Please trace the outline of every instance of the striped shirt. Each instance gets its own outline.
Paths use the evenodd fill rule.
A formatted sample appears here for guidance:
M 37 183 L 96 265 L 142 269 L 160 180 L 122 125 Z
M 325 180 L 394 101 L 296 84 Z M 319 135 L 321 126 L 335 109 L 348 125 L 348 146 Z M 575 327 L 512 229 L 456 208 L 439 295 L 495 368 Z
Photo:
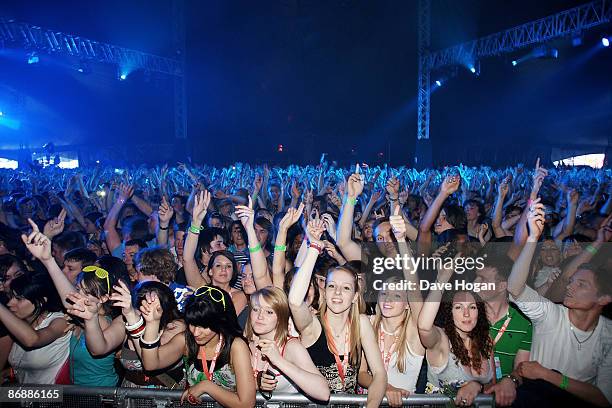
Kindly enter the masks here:
M 490 326 L 490 335 L 492 339 L 495 339 L 509 317 L 510 321 L 505 331 L 495 345 L 494 350 L 494 356 L 501 362 L 501 370 L 502 376 L 509 375 L 513 371 L 515 358 L 519 350 L 523 350 L 530 351 L 532 338 L 532 324 L 511 302 L 506 316 L 503 317 L 498 321 Z

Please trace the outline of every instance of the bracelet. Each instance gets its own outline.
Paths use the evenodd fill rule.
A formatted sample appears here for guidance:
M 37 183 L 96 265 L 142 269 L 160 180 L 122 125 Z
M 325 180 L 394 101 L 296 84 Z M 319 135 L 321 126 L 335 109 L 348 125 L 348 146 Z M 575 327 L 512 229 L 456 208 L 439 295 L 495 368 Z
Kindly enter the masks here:
M 128 331 L 129 336 L 134 339 L 142 337 L 143 333 L 144 335 L 145 328 L 145 324 L 137 329 L 130 331 Z
M 512 374 L 509 374 L 505 375 L 501 378 L 508 378 L 514 383 L 515 387 L 519 387 L 519 381 L 517 377 Z
M 259 242 L 256 246 L 248 248 L 250 253 L 254 253 L 257 252 L 263 248 Z
M 152 349 L 156 348 L 160 346 L 160 341 L 162 333 L 161 331 L 158 336 L 154 341 L 150 342 L 146 341 L 141 337 L 139 341 L 140 343 L 141 348 L 148 349 Z
M 598 248 L 596 248 L 591 244 L 587 245 L 585 248 L 586 252 L 587 251 L 592 255 L 596 255 L 597 251 L 598 253 Z
M 126 330 L 131 331 L 133 331 L 141 327 L 142 326 L 144 326 L 144 320 L 142 316 L 142 314 L 139 319 L 136 323 L 132 324 L 130 324 L 126 322 L 125 325 Z
M 347 197 L 347 202 L 352 205 L 355 206 L 356 206 L 357 202 L 357 198 Z
M 559 386 L 562 390 L 566 390 L 568 387 L 569 383 L 569 379 L 566 375 L 562 374 L 562 378 L 561 383 Z
M 394 198 L 396 199 L 389 197 L 389 201 L 394 202 L 398 201 L 398 198 Z
M 158 226 L 159 230 L 168 230 L 169 227 L 168 226 L 164 227 L 163 228 L 160 224 L 160 226 Z
M 200 234 L 200 231 L 203 230 L 203 227 L 197 227 L 192 224 L 191 224 L 188 230 L 190 232 L 197 235 Z
M 287 248 L 286 245 L 275 245 L 274 248 L 275 251 L 280 251 L 285 252 Z
M 317 250 L 319 254 L 320 255 L 323 251 L 324 248 L 320 245 L 316 243 L 312 242 L 310 243 L 309 244 L 309 248 L 313 248 Z

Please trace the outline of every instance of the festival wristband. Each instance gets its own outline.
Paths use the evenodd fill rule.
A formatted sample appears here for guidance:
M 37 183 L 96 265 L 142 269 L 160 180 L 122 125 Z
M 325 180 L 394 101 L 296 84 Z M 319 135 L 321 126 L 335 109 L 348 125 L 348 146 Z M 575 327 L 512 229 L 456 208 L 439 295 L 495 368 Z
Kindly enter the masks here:
M 280 251 L 285 252 L 287 248 L 286 245 L 275 245 L 274 248 L 275 251 Z
M 189 228 L 189 232 L 193 232 L 191 233 L 198 235 L 203 228 L 200 226 L 201 227 L 197 227 L 192 224 L 191 224 Z
M 348 197 L 347 198 L 347 202 L 352 205 L 355 206 L 357 204 L 357 200 L 356 198 Z
M 257 245 L 253 247 L 249 247 L 249 252 L 252 253 L 258 252 L 258 251 L 262 249 L 262 247 L 260 243 L 257 244 Z
M 323 251 L 324 248 L 320 245 L 316 243 L 312 242 L 310 243 L 309 244 L 309 248 L 313 248 L 317 250 L 319 254 L 320 255 Z
M 566 390 L 568 387 L 569 383 L 569 379 L 566 375 L 562 374 L 562 378 L 561 383 L 559 386 L 562 390 Z
M 596 255 L 598 251 L 598 248 L 595 247 L 591 244 L 590 244 L 586 246 L 585 250 L 589 252 L 592 255 Z
M 144 320 L 142 316 L 143 315 L 141 315 L 138 321 L 133 324 L 130 324 L 126 322 L 125 325 L 126 330 L 131 331 L 135 330 L 141 327 L 142 326 L 144 326 Z

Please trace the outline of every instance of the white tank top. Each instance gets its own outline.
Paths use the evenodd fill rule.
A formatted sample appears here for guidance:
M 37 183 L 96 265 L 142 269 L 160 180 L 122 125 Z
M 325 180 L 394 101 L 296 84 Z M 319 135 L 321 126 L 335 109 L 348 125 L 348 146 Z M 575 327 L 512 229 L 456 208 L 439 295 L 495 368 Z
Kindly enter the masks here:
M 69 331 L 62 337 L 43 347 L 28 351 L 24 350 L 17 342 L 14 343 L 9 354 L 8 360 L 14 370 L 19 383 L 36 384 L 54 384 L 57 375 L 60 369 L 67 359 L 69 354 L 69 343 L 72 332 Z M 48 326 L 53 320 L 64 317 L 62 312 L 56 312 L 48 315 L 35 329 L 41 329 Z
M 404 358 L 405 362 L 405 368 L 403 373 L 398 370 L 397 363 L 398 352 L 392 354 L 387 371 L 388 383 L 395 387 L 407 390 L 412 393 L 414 393 L 416 389 L 416 384 L 418 379 L 424 356 L 420 356 L 416 355 L 411 351 L 409 346 L 407 344 L 407 351 Z

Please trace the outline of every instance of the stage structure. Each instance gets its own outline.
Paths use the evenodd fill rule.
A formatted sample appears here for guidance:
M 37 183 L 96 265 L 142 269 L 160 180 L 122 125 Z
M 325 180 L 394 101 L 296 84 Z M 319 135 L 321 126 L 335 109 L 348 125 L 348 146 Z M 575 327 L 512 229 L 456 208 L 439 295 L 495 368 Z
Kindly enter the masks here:
M 568 37 L 583 33 L 590 29 L 610 23 L 612 19 L 612 0 L 597 0 L 503 31 L 434 52 L 430 52 L 430 28 L 431 0 L 419 0 L 418 21 L 418 74 L 417 139 L 415 165 L 420 168 L 431 166 L 431 146 L 429 138 L 430 118 L 430 75 L 432 71 L 451 66 L 464 66 L 477 63 L 482 58 L 502 55 L 562 37 Z
M 184 15 L 184 0 L 173 0 L 173 42 L 176 53 L 176 58 L 163 57 L 119 46 L 92 40 L 79 36 L 39 27 L 28 23 L 15 21 L 0 16 L 0 44 L 10 44 L 28 51 L 43 54 L 76 57 L 81 60 L 106 64 L 113 64 L 119 67 L 128 67 L 132 70 L 142 69 L 147 72 L 160 73 L 174 77 L 174 117 L 175 139 L 186 139 L 186 115 L 187 109 L 185 95 L 185 38 Z

